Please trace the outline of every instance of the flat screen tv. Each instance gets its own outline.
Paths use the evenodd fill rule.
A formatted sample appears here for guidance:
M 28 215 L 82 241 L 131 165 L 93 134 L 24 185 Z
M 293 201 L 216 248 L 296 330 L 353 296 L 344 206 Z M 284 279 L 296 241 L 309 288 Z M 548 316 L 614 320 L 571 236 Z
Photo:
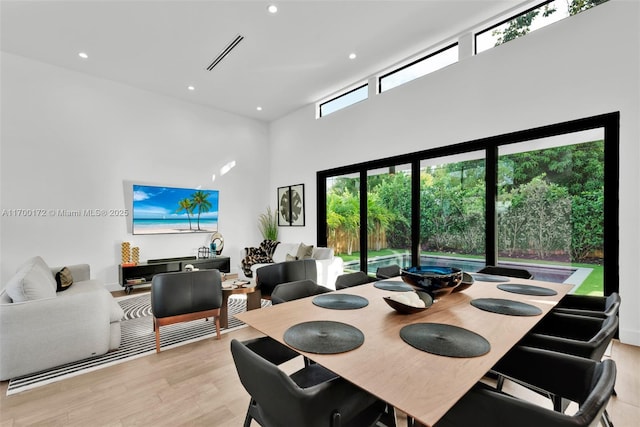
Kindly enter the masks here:
M 218 228 L 219 194 L 218 190 L 209 190 L 139 185 L 133 184 L 132 234 L 153 234 L 215 232 Z

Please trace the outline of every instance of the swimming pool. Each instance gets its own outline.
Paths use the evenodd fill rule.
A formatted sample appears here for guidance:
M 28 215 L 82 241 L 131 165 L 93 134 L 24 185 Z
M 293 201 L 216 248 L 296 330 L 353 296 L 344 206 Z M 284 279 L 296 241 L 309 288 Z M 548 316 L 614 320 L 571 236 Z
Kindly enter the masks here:
M 523 268 L 531 272 L 536 280 L 548 281 L 558 283 L 568 283 L 570 278 L 578 269 L 573 267 L 557 266 L 522 263 L 501 263 L 499 265 L 518 268 Z M 485 261 L 466 258 L 458 258 L 439 256 L 421 255 L 420 266 L 440 266 L 455 267 L 468 272 L 476 272 L 485 266 Z M 396 264 L 401 266 L 401 268 L 410 266 L 410 256 L 407 254 L 397 254 L 395 255 L 383 256 L 370 259 L 367 268 L 368 273 L 374 275 L 378 267 L 382 267 Z M 345 270 L 358 270 L 360 262 L 358 260 L 345 262 L 344 267 Z

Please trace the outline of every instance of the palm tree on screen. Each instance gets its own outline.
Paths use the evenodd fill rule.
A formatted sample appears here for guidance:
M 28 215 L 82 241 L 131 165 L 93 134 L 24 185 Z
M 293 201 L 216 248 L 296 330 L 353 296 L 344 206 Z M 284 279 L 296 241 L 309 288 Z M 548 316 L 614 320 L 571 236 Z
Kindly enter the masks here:
M 178 203 L 179 207 L 176 211 L 176 213 L 186 212 L 188 218 L 190 230 L 192 230 L 191 217 L 190 217 L 195 207 L 190 199 L 186 198 L 181 200 Z
M 191 202 L 193 206 L 193 209 L 197 208 L 198 213 L 197 220 L 197 230 L 201 232 L 200 223 L 200 217 L 201 213 L 205 213 L 209 211 L 212 207 L 212 203 L 208 199 L 210 194 L 200 190 L 195 192 L 192 196 Z

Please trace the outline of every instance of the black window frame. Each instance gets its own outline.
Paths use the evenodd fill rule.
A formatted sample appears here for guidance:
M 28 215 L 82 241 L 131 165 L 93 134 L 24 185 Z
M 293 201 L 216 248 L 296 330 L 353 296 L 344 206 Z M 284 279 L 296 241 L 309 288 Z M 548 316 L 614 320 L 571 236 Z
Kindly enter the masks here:
M 382 80 L 387 77 L 391 76 L 412 66 L 426 60 L 439 54 L 447 50 L 456 46 L 460 47 L 459 46 L 459 42 L 456 41 L 440 49 L 425 56 L 420 57 L 417 59 L 407 64 L 379 76 L 377 80 L 377 93 L 379 94 L 387 91 L 382 91 Z M 415 79 L 425 76 L 426 74 L 417 78 Z M 404 83 L 402 84 L 408 83 L 408 81 Z M 394 89 L 391 88 L 387 90 Z
M 369 84 L 370 83 L 366 82 L 360 85 L 329 99 L 318 104 L 318 118 L 326 117 L 327 115 L 331 114 L 356 103 L 364 101 L 365 100 L 358 101 L 354 103 L 350 104 L 332 112 L 325 115 L 322 114 L 322 107 L 327 104 L 337 100 L 357 91 L 364 88 L 368 88 Z M 368 99 L 368 96 L 364 99 Z
M 498 260 L 496 203 L 497 197 L 497 171 L 499 147 L 516 143 L 588 130 L 602 128 L 604 132 L 605 158 L 604 163 L 604 203 L 606 207 L 604 211 L 604 294 L 608 295 L 619 290 L 619 175 L 620 113 L 619 111 L 489 137 L 421 151 L 334 168 L 316 172 L 317 208 L 317 231 L 316 240 L 318 246 L 327 246 L 326 205 L 326 186 L 327 178 L 351 174 L 360 174 L 360 266 L 366 268 L 368 251 L 367 242 L 367 171 L 372 169 L 387 168 L 399 164 L 412 164 L 412 203 L 411 256 L 414 267 L 419 263 L 419 246 L 420 196 L 419 179 L 420 161 L 425 159 L 449 156 L 474 151 L 485 150 L 485 185 L 486 196 L 485 211 L 485 264 L 496 265 Z
M 477 49 L 477 40 L 478 36 L 490 31 L 494 30 L 495 28 L 500 26 L 519 17 L 544 6 L 556 0 L 547 0 L 531 7 L 523 11 L 513 15 L 483 30 L 474 33 L 474 44 L 473 48 L 474 52 L 474 56 L 478 54 Z

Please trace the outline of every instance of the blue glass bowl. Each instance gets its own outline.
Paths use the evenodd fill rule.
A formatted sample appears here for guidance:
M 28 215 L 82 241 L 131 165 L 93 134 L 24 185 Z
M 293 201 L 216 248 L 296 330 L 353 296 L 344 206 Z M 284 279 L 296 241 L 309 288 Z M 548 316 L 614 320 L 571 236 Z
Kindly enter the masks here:
M 435 298 L 444 296 L 450 293 L 462 282 L 463 276 L 462 270 L 454 267 L 422 266 L 420 267 L 412 267 L 401 270 L 401 278 L 408 284 L 424 289 Z

